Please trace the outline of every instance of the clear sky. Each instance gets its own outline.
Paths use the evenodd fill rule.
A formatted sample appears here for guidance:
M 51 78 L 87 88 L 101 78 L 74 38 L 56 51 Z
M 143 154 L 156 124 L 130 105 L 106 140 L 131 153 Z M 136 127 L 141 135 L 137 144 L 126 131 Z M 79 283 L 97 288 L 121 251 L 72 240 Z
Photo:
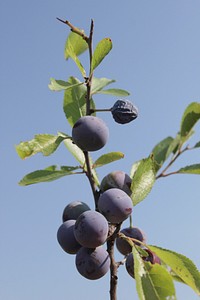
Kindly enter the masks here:
M 57 21 L 56 17 L 67 19 L 77 26 L 88 32 L 91 18 L 95 19 L 94 44 L 104 37 L 110 37 L 113 42 L 113 50 L 97 70 L 94 76 L 115 79 L 114 87 L 126 89 L 132 94 L 129 98 L 139 107 L 139 117 L 135 122 L 122 126 L 115 124 L 109 114 L 100 114 L 110 127 L 110 139 L 106 147 L 93 157 L 109 151 L 121 151 L 125 153 L 124 159 L 99 170 L 100 179 L 109 172 L 119 169 L 129 173 L 131 166 L 135 161 L 148 156 L 155 144 L 169 135 L 174 136 L 179 129 L 180 120 L 184 110 L 189 103 L 200 99 L 200 5 L 199 0 L 137 1 L 88 1 L 41 0 L 29 1 L 22 0 L 14 1 L 7 0 L 0 3 L 0 32 L 1 40 L 0 57 L 1 141 L 1 165 L 0 254 L 0 299 L 5 300 L 64 300 L 91 299 L 100 300 L 109 298 L 109 275 L 98 281 L 88 281 L 78 274 L 74 265 L 74 257 L 64 253 L 57 243 L 56 232 L 61 223 L 61 217 L 64 207 L 73 200 L 86 201 L 93 209 L 93 199 L 87 179 L 80 176 L 66 177 L 54 182 L 22 187 L 18 186 L 18 181 L 26 174 L 37 169 L 41 169 L 53 164 L 64 165 L 74 165 L 74 161 L 63 145 L 51 157 L 44 157 L 39 154 L 22 162 L 16 153 L 13 146 L 21 141 L 30 140 L 37 133 L 47 133 L 56 134 L 58 130 L 71 135 L 71 130 L 65 118 L 62 107 L 63 92 L 51 92 L 48 87 L 50 77 L 66 80 L 70 76 L 80 76 L 72 62 L 65 62 L 63 53 L 65 40 L 69 32 L 68 27 Z M 191 258 L 200 269 L 199 200 L 199 191 L 200 177 L 193 175 L 177 175 L 158 180 L 148 198 L 134 209 L 133 216 L 134 225 L 145 231 L 148 243 L 174 250 Z M 119 274 L 118 300 L 137 299 L 134 282 L 121 266 Z M 183 155 L 173 169 L 190 164 L 199 162 L 199 150 Z M 197 300 L 195 293 L 187 287 L 176 283 L 178 300 Z M 117 100 L 115 97 L 99 96 L 95 99 L 98 107 L 109 107 Z M 200 126 L 196 125 L 196 137 L 191 139 L 191 146 L 199 140 Z

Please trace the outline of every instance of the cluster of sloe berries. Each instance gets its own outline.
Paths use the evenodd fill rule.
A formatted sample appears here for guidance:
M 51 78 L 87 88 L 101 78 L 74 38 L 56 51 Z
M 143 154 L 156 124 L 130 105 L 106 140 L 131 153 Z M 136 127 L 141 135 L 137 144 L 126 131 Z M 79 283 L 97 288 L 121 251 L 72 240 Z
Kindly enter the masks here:
M 86 203 L 78 201 L 71 202 L 65 207 L 62 217 L 62 223 L 57 232 L 57 239 L 60 245 L 65 252 L 76 255 L 75 260 L 76 267 L 79 273 L 86 278 L 92 280 L 99 279 L 107 273 L 110 267 L 110 257 L 104 245 L 109 238 L 110 230 L 110 225 L 122 224 L 132 213 L 133 206 L 131 198 L 131 179 L 124 171 L 115 171 L 105 176 L 101 182 L 97 207 L 95 211 L 91 210 Z M 96 151 L 105 146 L 109 136 L 109 130 L 103 120 L 95 116 L 88 115 L 80 118 L 74 125 L 72 131 L 72 140 L 82 151 Z M 119 123 L 124 124 L 129 122 L 137 117 L 137 109 L 128 101 L 118 100 L 111 110 L 114 120 Z M 120 253 L 127 257 L 126 267 L 129 274 L 134 277 L 133 268 L 133 257 L 129 256 L 132 250 L 130 244 L 124 239 L 118 237 L 116 240 L 116 246 Z M 132 228 L 125 228 L 120 231 L 128 237 L 136 239 L 144 243 L 144 235 L 140 229 L 134 227 Z M 153 262 L 153 257 L 148 260 Z

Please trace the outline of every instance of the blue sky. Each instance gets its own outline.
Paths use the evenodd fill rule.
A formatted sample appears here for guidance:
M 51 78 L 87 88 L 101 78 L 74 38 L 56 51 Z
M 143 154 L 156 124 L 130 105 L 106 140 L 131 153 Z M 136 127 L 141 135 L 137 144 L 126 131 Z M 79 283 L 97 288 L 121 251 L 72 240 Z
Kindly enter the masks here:
M 110 138 L 106 147 L 93 155 L 94 158 L 105 152 L 114 151 L 121 151 L 125 153 L 125 159 L 98 170 L 100 178 L 114 170 L 120 169 L 129 173 L 131 166 L 135 161 L 148 156 L 155 144 L 169 135 L 175 136 L 179 129 L 182 113 L 190 102 L 199 101 L 200 93 L 200 4 L 199 0 L 137 1 L 118 2 L 114 1 L 62 1 L 23 1 L 2 1 L 0 12 L 1 37 L 0 76 L 1 119 L 1 200 L 0 221 L 1 247 L 0 298 L 6 300 L 47 300 L 105 299 L 109 298 L 109 280 L 108 276 L 98 281 L 92 282 L 85 279 L 78 274 L 74 266 L 74 257 L 64 253 L 56 241 L 56 232 L 61 223 L 62 211 L 67 204 L 74 200 L 86 201 L 93 209 L 92 194 L 87 180 L 81 176 L 66 177 L 54 182 L 22 187 L 18 186 L 18 181 L 26 174 L 37 169 L 41 169 L 53 164 L 64 165 L 74 165 L 74 160 L 62 145 L 56 153 L 49 157 L 44 157 L 39 154 L 24 161 L 17 156 L 14 146 L 21 141 L 30 140 L 37 133 L 48 133 L 55 134 L 60 131 L 70 134 L 71 130 L 66 121 L 62 108 L 63 94 L 51 92 L 48 87 L 50 77 L 66 80 L 70 76 L 80 76 L 73 63 L 64 61 L 64 44 L 69 31 L 67 27 L 56 20 L 56 16 L 68 20 L 88 33 L 91 18 L 95 19 L 94 44 L 104 37 L 110 37 L 113 42 L 113 50 L 96 71 L 95 76 L 115 79 L 113 86 L 126 89 L 131 93 L 129 99 L 135 103 L 139 110 L 139 116 L 136 121 L 125 126 L 116 125 L 109 114 L 100 115 L 107 123 L 110 129 Z M 199 210 L 199 185 L 200 177 L 193 175 L 177 175 L 158 180 L 146 200 L 133 209 L 133 223 L 145 231 L 148 243 L 164 247 L 181 253 L 191 258 L 200 269 Z M 119 273 L 118 299 L 137 299 L 134 282 L 121 267 Z M 199 162 L 199 150 L 184 154 L 172 169 Z M 195 300 L 198 296 L 189 288 L 177 283 L 177 297 L 182 300 Z M 97 107 L 109 107 L 116 101 L 116 97 L 99 96 L 95 98 Z M 191 146 L 199 140 L 200 125 L 196 125 L 196 135 L 191 140 Z M 83 56 L 83 62 L 87 64 L 87 58 Z

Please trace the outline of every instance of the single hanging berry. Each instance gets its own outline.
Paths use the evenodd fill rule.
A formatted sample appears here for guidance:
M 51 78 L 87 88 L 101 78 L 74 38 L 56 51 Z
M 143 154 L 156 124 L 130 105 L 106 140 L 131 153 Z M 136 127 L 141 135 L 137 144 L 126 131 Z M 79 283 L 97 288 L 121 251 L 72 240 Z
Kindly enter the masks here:
M 124 124 L 128 123 L 132 121 L 137 118 L 138 114 L 138 110 L 130 101 L 126 100 L 117 100 L 111 109 L 111 113 L 112 113 L 114 119 L 117 123 Z

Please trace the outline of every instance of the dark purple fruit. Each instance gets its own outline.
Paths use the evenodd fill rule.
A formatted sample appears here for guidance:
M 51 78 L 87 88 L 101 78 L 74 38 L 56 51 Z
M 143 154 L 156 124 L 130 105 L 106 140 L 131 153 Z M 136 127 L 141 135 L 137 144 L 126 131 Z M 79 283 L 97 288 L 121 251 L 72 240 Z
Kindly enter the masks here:
M 134 278 L 135 278 L 134 269 L 134 259 L 132 251 L 131 253 L 129 253 L 126 259 L 126 264 L 125 262 L 126 269 L 130 276 Z M 145 251 L 149 254 L 147 257 L 143 257 L 141 258 L 145 261 L 151 262 L 149 263 L 154 264 L 156 263 L 161 264 L 161 261 L 159 257 L 153 252 L 148 249 L 145 249 Z
M 72 219 L 76 220 L 84 211 L 90 210 L 89 206 L 86 203 L 78 201 L 74 201 L 70 203 L 65 207 L 65 208 L 63 212 L 62 219 L 64 223 L 66 221 Z
M 134 271 L 134 259 L 132 251 L 131 253 L 129 253 L 126 259 L 126 261 L 125 266 L 128 273 L 131 277 L 135 278 Z
M 75 261 L 78 272 L 84 277 L 91 280 L 95 280 L 100 278 L 104 276 L 108 271 L 110 267 L 110 258 L 108 253 L 104 248 L 100 246 L 95 249 L 91 249 L 83 247 L 77 252 L 76 257 L 76 261 Z
M 111 113 L 112 113 L 114 119 L 117 123 L 124 124 L 128 123 L 137 118 L 138 114 L 138 110 L 130 101 L 126 100 L 117 100 L 111 109 Z
M 107 190 L 100 195 L 98 202 L 98 207 L 99 211 L 103 214 L 110 223 L 120 223 L 122 222 L 129 217 L 132 212 L 133 205 L 131 199 L 125 192 L 121 190 L 116 188 L 112 188 L 112 189 Z
M 108 223 L 106 219 L 103 215 L 98 212 L 89 210 L 84 212 L 80 215 L 76 221 L 74 229 L 74 233 L 75 237 L 80 244 L 84 247 L 90 248 L 94 248 L 104 244 L 107 238 L 108 234 Z
M 132 180 L 131 179 L 129 176 L 129 175 L 122 171 L 113 171 L 104 177 L 102 180 L 100 187 L 101 192 L 103 192 L 109 189 L 113 188 L 117 188 L 122 190 L 128 194 L 129 196 L 131 195 L 131 191 L 130 189 Z
M 148 261 L 153 264 L 157 263 L 160 264 L 161 264 L 161 261 L 159 257 L 153 252 L 148 249 L 145 249 L 145 250 L 148 254 L 148 256 L 147 257 L 143 257 L 144 262 L 145 261 Z
M 72 131 L 72 139 L 75 144 L 84 151 L 96 151 L 100 149 L 105 145 L 107 141 L 109 136 L 109 132 L 108 128 L 102 119 L 99 118 L 94 116 L 82 116 L 74 125 Z
M 142 242 L 145 242 L 145 238 L 144 234 L 139 228 L 135 227 L 127 227 L 129 228 L 125 228 L 120 231 L 122 233 L 126 236 L 132 238 L 136 239 Z M 116 246 L 118 250 L 121 254 L 125 255 L 129 254 L 132 250 L 132 248 L 128 242 L 124 239 L 120 238 L 117 238 L 116 241 Z M 135 244 L 140 245 L 139 243 L 135 243 Z
M 81 246 L 77 241 L 75 238 L 74 234 L 74 230 L 75 220 L 69 220 L 65 222 L 59 227 L 59 228 L 57 232 L 57 238 L 58 242 L 64 251 L 70 254 L 76 254 L 77 252 L 81 247 Z

